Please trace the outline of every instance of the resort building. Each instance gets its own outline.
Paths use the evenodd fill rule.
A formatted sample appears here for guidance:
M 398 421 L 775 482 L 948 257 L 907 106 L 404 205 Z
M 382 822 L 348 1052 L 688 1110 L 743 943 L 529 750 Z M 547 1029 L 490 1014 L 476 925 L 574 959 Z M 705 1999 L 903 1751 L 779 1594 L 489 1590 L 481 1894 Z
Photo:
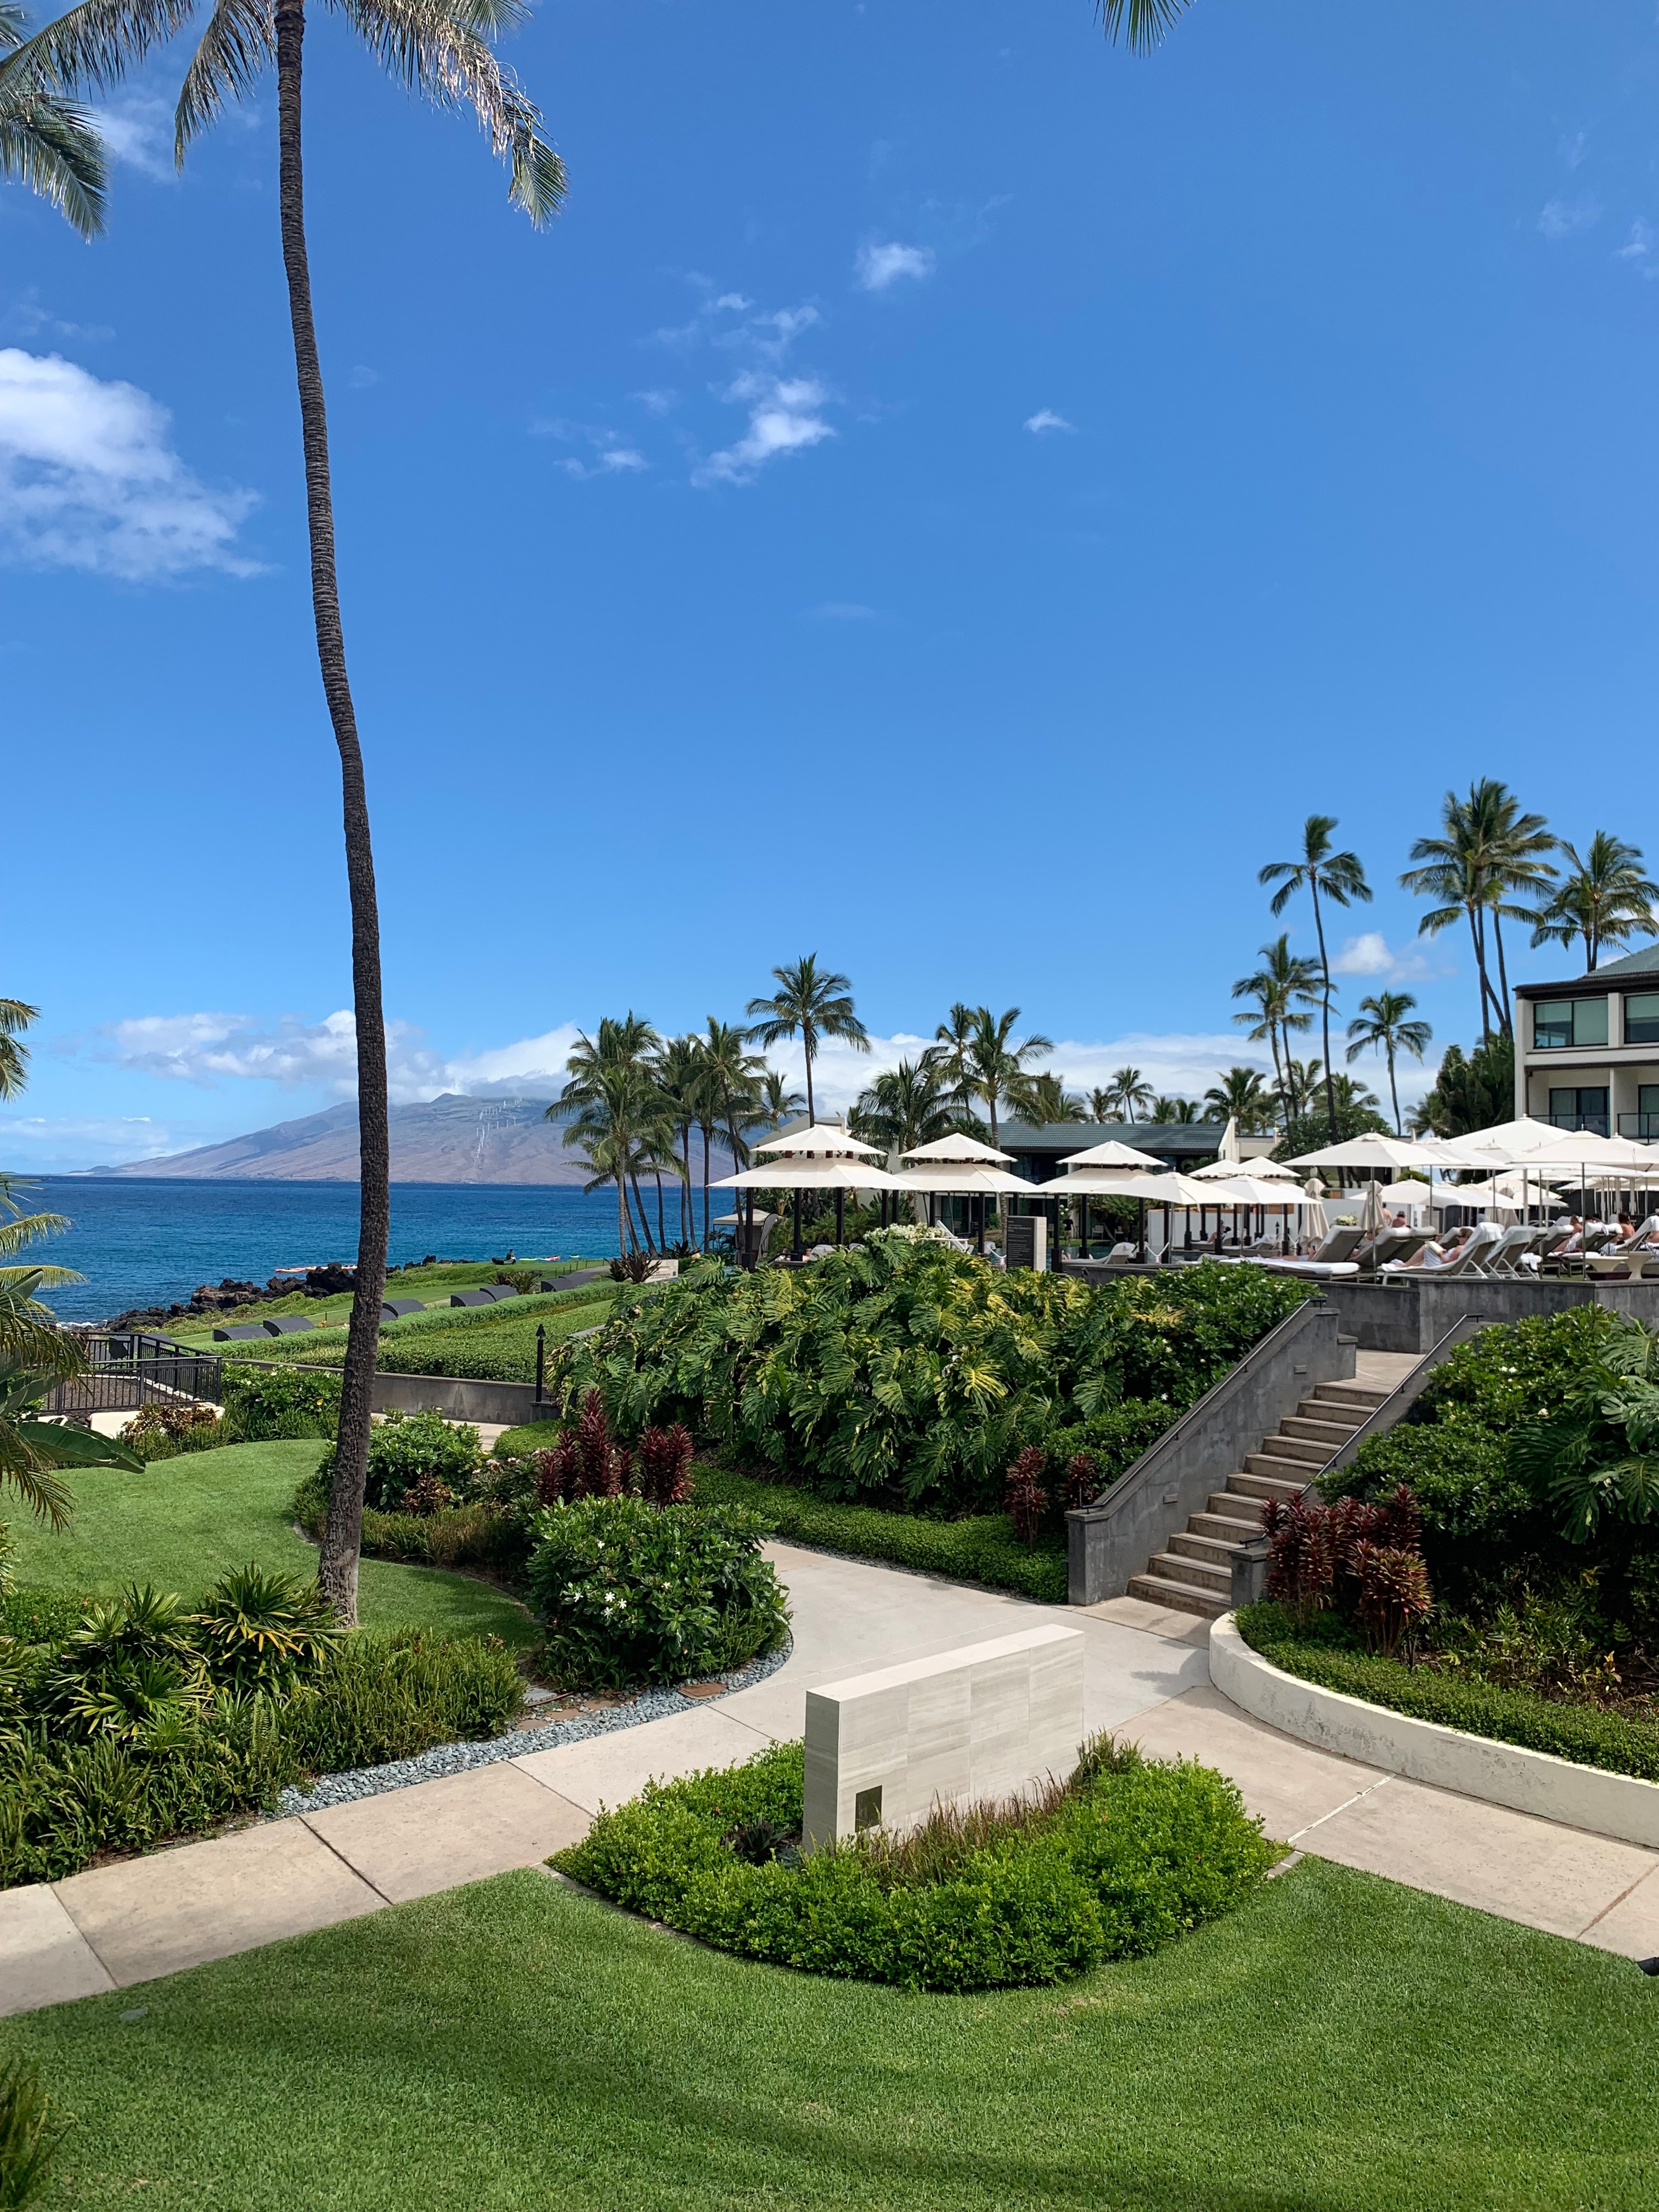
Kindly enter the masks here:
M 1218 1158 L 1225 1131 L 1223 1122 L 1101 1124 L 1094 1122 L 1069 1122 L 1034 1126 L 1011 1121 L 1000 1126 L 1000 1148 L 1012 1157 L 1013 1172 L 1039 1184 L 1063 1174 L 1063 1159 L 1111 1139 L 1155 1158 L 1166 1167 L 1188 1171 Z M 1278 1141 L 1277 1132 L 1261 1135 L 1241 1135 L 1237 1140 L 1241 1159 L 1247 1160 L 1269 1156 Z
M 1572 981 L 1520 985 L 1513 990 L 1516 1051 L 1516 1114 L 1542 1119 L 1566 1130 L 1583 1129 L 1641 1140 L 1659 1140 L 1659 942 Z

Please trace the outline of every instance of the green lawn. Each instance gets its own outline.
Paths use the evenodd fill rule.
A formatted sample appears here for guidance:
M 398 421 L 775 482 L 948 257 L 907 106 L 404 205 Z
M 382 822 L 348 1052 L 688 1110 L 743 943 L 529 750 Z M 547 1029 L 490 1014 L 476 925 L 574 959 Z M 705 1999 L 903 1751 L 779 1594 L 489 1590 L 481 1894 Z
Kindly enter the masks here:
M 315 1574 L 316 1550 L 293 1530 L 291 1503 L 299 1481 L 314 1468 L 323 1447 L 319 1440 L 240 1444 L 151 1462 L 138 1474 L 106 1468 L 76 1470 L 70 1477 L 76 1504 L 70 1527 L 59 1535 L 13 1509 L 8 1519 L 16 1549 L 13 1571 L 17 1583 L 88 1595 L 112 1594 L 131 1581 L 149 1582 L 193 1601 L 223 1571 L 250 1562 L 309 1577 Z M 365 1559 L 361 1574 L 360 1620 L 373 1629 L 422 1626 L 453 1635 L 495 1633 L 515 1646 L 536 1641 L 536 1627 L 525 1609 L 485 1583 L 450 1572 Z
M 306 1314 L 320 1327 L 346 1322 L 353 1303 L 350 1291 L 317 1300 L 298 1290 L 286 1297 L 183 1322 L 164 1332 L 179 1342 L 210 1348 L 214 1328 L 287 1314 Z M 476 1288 L 495 1279 L 499 1272 L 494 1262 L 459 1262 L 448 1267 L 412 1267 L 388 1276 L 385 1294 L 387 1298 L 413 1298 L 446 1302 L 452 1292 Z M 536 1271 L 550 1279 L 601 1262 L 574 1259 L 544 1264 L 514 1261 L 512 1270 L 535 1266 Z
M 943 1999 L 813 1978 L 715 1956 L 523 1872 L 105 1997 L 0 2023 L 0 2052 L 33 2056 L 77 2122 L 43 2208 L 155 2205 L 215 2212 L 757 2212 L 817 2206 L 968 2212 L 1039 2207 L 1170 2212 L 1431 2212 L 1650 2208 L 1659 2148 L 1659 1989 L 1626 1962 L 1310 1859 L 1227 1919 L 1153 1956 L 1053 1990 Z

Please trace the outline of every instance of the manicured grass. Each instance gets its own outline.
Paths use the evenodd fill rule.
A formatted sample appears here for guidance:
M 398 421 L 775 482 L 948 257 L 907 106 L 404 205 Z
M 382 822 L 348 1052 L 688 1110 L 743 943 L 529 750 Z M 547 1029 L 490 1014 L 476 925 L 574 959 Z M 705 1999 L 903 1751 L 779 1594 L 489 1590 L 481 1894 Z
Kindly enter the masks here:
M 1316 1861 L 1305 1861 L 1230 1917 L 1157 1954 L 1056 1989 L 943 1998 L 793 1974 L 714 1955 L 523 1872 L 104 1997 L 0 2022 L 0 2051 L 33 2056 L 76 2121 L 46 2206 L 99 2211 L 137 2202 L 231 2212 L 757 2212 L 831 2205 L 872 2212 L 1647 2212 L 1659 2147 L 1654 2085 L 1659 1989 L 1626 1961 Z
M 151 1462 L 138 1474 L 111 1469 L 77 1469 L 70 1478 L 76 1509 L 68 1530 L 58 1535 L 13 1508 L 6 1516 L 17 1551 L 13 1571 L 18 1583 L 84 1595 L 113 1594 L 130 1582 L 148 1582 L 192 1601 L 223 1572 L 250 1562 L 310 1578 L 315 1572 L 317 1551 L 293 1530 L 292 1499 L 299 1483 L 314 1469 L 323 1447 L 319 1439 L 240 1444 Z M 424 1627 L 453 1636 L 496 1634 L 515 1647 L 537 1641 L 536 1627 L 526 1611 L 501 1593 L 467 1576 L 365 1559 L 360 1583 L 360 1620 L 372 1628 Z
M 319 1300 L 297 1291 L 289 1296 L 192 1320 L 165 1332 L 179 1342 L 210 1348 L 214 1328 L 290 1314 L 306 1314 L 319 1326 L 345 1324 L 353 1302 L 349 1291 Z M 430 1301 L 446 1300 L 452 1292 L 476 1288 L 495 1279 L 500 1271 L 493 1262 L 462 1262 L 452 1266 L 410 1268 L 388 1276 L 385 1295 L 388 1299 L 420 1298 Z M 536 1265 L 534 1271 L 550 1279 L 598 1264 L 595 1261 L 573 1260 Z M 533 1264 L 514 1261 L 511 1272 Z
M 378 1364 L 382 1372 L 533 1382 L 538 1326 L 550 1349 L 575 1332 L 599 1325 L 610 1317 L 616 1302 L 616 1286 L 606 1281 L 568 1291 L 518 1298 L 492 1309 L 444 1309 L 401 1318 L 385 1326 L 379 1338 Z M 240 1352 L 256 1359 L 305 1364 L 343 1366 L 349 1332 L 342 1326 L 245 1346 L 217 1347 L 234 1358 Z

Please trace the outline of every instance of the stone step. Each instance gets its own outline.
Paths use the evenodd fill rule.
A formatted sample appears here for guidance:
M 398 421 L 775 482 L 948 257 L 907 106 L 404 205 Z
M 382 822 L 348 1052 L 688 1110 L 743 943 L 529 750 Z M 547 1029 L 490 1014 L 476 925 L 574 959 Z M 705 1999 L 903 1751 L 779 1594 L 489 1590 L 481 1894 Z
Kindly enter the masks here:
M 1127 1595 L 1173 1610 L 1215 1620 L 1231 1610 L 1231 1595 L 1223 1596 L 1208 1589 L 1149 1572 L 1130 1577 Z
M 1368 1413 L 1383 1403 L 1389 1393 L 1385 1389 L 1350 1381 L 1324 1382 L 1316 1387 L 1315 1395 L 1329 1402 L 1353 1407 Z
M 1287 1417 L 1280 1425 L 1280 1438 L 1299 1443 L 1313 1443 L 1333 1456 L 1350 1438 L 1359 1424 L 1344 1425 L 1312 1419 L 1299 1414 Z
M 1171 1534 L 1166 1549 L 1184 1558 L 1220 1568 L 1231 1577 L 1231 1560 L 1241 1547 L 1237 1536 L 1224 1537 L 1196 1528 L 1189 1523 L 1188 1529 Z M 1194 1521 L 1209 1516 L 1194 1516 Z M 1254 1528 L 1248 1528 L 1247 1533 L 1255 1534 Z
M 1302 1401 L 1297 1408 L 1297 1418 L 1313 1420 L 1341 1429 L 1345 1434 L 1351 1434 L 1364 1424 L 1370 1415 L 1366 1410 L 1322 1399 L 1316 1395 Z
M 1250 1498 L 1266 1499 L 1273 1497 L 1286 1503 L 1301 1495 L 1308 1485 L 1309 1473 L 1304 1470 L 1304 1463 L 1273 1461 L 1267 1463 L 1284 1473 L 1263 1474 L 1255 1468 L 1229 1477 L 1225 1491 L 1237 1501 Z M 1253 1454 L 1252 1458 L 1259 1461 L 1261 1455 Z
M 1305 1462 L 1314 1470 L 1325 1463 L 1338 1447 L 1333 1443 L 1287 1433 L 1282 1427 L 1280 1431 L 1266 1440 L 1264 1449 L 1267 1455 L 1279 1459 Z M 1252 1454 L 1247 1460 L 1247 1466 L 1258 1455 Z
M 1233 1546 L 1249 1540 L 1261 1534 L 1261 1502 L 1243 1499 L 1236 1496 L 1216 1493 L 1211 1498 L 1209 1510 L 1194 1514 L 1188 1520 L 1188 1532 L 1193 1535 L 1222 1540 Z M 1254 1514 L 1247 1517 L 1244 1509 L 1247 1505 L 1255 1507 Z
M 1188 1556 L 1167 1551 L 1154 1555 L 1148 1566 L 1148 1572 L 1194 1587 L 1207 1589 L 1224 1596 L 1231 1593 L 1231 1566 L 1225 1564 L 1213 1565 Z

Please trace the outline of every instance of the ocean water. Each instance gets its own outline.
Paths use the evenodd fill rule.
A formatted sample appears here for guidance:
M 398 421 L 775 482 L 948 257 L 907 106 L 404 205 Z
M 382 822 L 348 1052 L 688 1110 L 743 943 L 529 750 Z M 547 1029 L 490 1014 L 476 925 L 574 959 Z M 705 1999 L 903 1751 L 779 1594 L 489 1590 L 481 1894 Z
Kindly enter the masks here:
M 76 1268 L 87 1280 L 49 1292 L 48 1302 L 63 1320 L 96 1322 L 133 1307 L 186 1300 L 194 1287 L 228 1277 L 264 1282 L 276 1268 L 356 1259 L 359 1189 L 354 1182 L 260 1182 L 70 1177 L 33 1177 L 16 1194 L 30 1212 L 53 1212 L 70 1217 L 70 1230 L 30 1249 L 30 1255 Z M 433 1254 L 445 1260 L 489 1260 L 507 1252 L 531 1258 L 609 1255 L 617 1246 L 616 1194 L 550 1186 L 394 1184 L 389 1259 L 398 1264 Z M 670 1239 L 678 1235 L 678 1192 L 669 1192 L 667 1218 Z

